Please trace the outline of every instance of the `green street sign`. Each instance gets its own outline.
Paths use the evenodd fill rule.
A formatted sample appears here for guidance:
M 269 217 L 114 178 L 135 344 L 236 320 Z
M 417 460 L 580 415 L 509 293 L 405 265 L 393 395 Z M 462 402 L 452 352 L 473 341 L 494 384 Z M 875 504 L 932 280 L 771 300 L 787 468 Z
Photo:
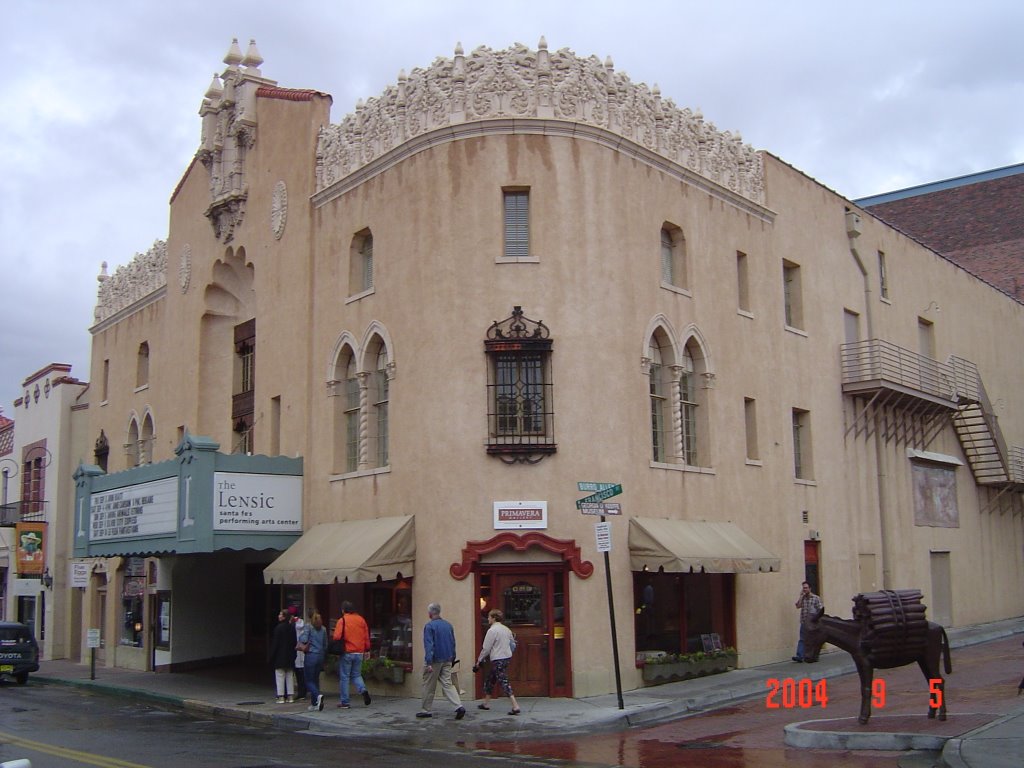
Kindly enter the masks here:
M 578 509 L 582 509 L 581 505 L 587 503 L 594 503 L 601 502 L 607 499 L 618 495 L 622 493 L 622 487 L 619 483 L 610 487 L 578 500 L 576 503 Z
M 616 485 L 612 483 L 590 482 L 578 482 L 577 484 L 579 492 L 598 492 L 606 490 Z

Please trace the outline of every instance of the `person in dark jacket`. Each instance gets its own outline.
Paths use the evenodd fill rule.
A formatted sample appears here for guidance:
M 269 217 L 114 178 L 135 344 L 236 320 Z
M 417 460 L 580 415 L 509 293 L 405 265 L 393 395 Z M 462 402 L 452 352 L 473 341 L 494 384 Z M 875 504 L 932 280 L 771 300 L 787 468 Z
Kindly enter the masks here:
M 274 668 L 277 699 L 277 703 L 281 704 L 295 702 L 295 680 L 294 667 L 296 651 L 296 635 L 290 620 L 292 616 L 283 608 L 278 615 L 278 622 L 273 631 L 270 648 L 270 660 Z

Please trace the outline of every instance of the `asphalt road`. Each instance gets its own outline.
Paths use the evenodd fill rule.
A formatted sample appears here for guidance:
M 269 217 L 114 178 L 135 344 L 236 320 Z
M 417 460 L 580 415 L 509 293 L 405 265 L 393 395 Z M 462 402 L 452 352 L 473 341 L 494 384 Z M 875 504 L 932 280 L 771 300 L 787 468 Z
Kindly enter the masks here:
M 0 684 L 0 762 L 27 757 L 35 768 L 53 768 L 82 765 L 104 768 L 268 768 L 342 765 L 399 768 L 469 768 L 477 766 L 550 765 L 556 761 L 526 759 L 508 754 L 489 756 L 459 744 L 445 750 L 390 743 L 372 744 L 347 742 L 342 738 L 302 732 L 290 733 L 225 721 L 199 719 L 174 711 L 71 688 L 37 685 Z

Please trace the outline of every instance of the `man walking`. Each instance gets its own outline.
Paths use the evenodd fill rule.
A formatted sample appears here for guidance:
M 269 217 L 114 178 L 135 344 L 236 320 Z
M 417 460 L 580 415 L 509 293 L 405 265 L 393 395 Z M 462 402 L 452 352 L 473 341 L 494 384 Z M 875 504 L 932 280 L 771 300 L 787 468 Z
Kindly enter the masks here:
M 437 603 L 429 603 L 428 608 L 428 620 L 423 629 L 423 641 L 425 656 L 425 666 L 423 674 L 422 703 L 421 711 L 416 714 L 417 718 L 432 718 L 431 709 L 438 682 L 440 682 L 445 698 L 456 706 L 455 718 L 460 721 L 466 714 L 458 692 L 452 682 L 451 675 L 452 666 L 456 659 L 456 644 L 454 630 L 451 624 L 440 616 L 442 607 Z
M 345 600 L 342 604 L 342 618 L 336 623 L 333 635 L 334 640 L 344 642 L 344 652 L 339 659 L 339 675 L 340 701 L 337 706 L 342 709 L 350 709 L 350 682 L 355 684 L 358 693 L 362 695 L 364 704 L 368 706 L 372 701 L 361 674 L 361 667 L 364 656 L 370 649 L 369 629 L 363 617 L 355 612 L 353 604 Z
M 816 617 L 817 613 L 823 608 L 823 604 L 819 596 L 813 593 L 808 582 L 803 581 L 801 591 L 795 604 L 796 608 L 800 610 L 800 631 L 796 655 L 792 657 L 792 661 L 800 663 L 805 661 L 804 652 L 804 645 L 805 621 L 809 618 Z

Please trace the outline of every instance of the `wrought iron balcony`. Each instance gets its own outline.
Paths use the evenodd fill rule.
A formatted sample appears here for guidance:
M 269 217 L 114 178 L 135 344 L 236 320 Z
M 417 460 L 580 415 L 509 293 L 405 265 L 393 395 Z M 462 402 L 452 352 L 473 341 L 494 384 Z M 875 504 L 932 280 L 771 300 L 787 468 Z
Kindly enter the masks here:
M 47 501 L 30 500 L 11 502 L 0 506 L 0 527 L 12 527 L 19 522 L 45 522 L 47 517 L 46 513 L 48 505 Z

